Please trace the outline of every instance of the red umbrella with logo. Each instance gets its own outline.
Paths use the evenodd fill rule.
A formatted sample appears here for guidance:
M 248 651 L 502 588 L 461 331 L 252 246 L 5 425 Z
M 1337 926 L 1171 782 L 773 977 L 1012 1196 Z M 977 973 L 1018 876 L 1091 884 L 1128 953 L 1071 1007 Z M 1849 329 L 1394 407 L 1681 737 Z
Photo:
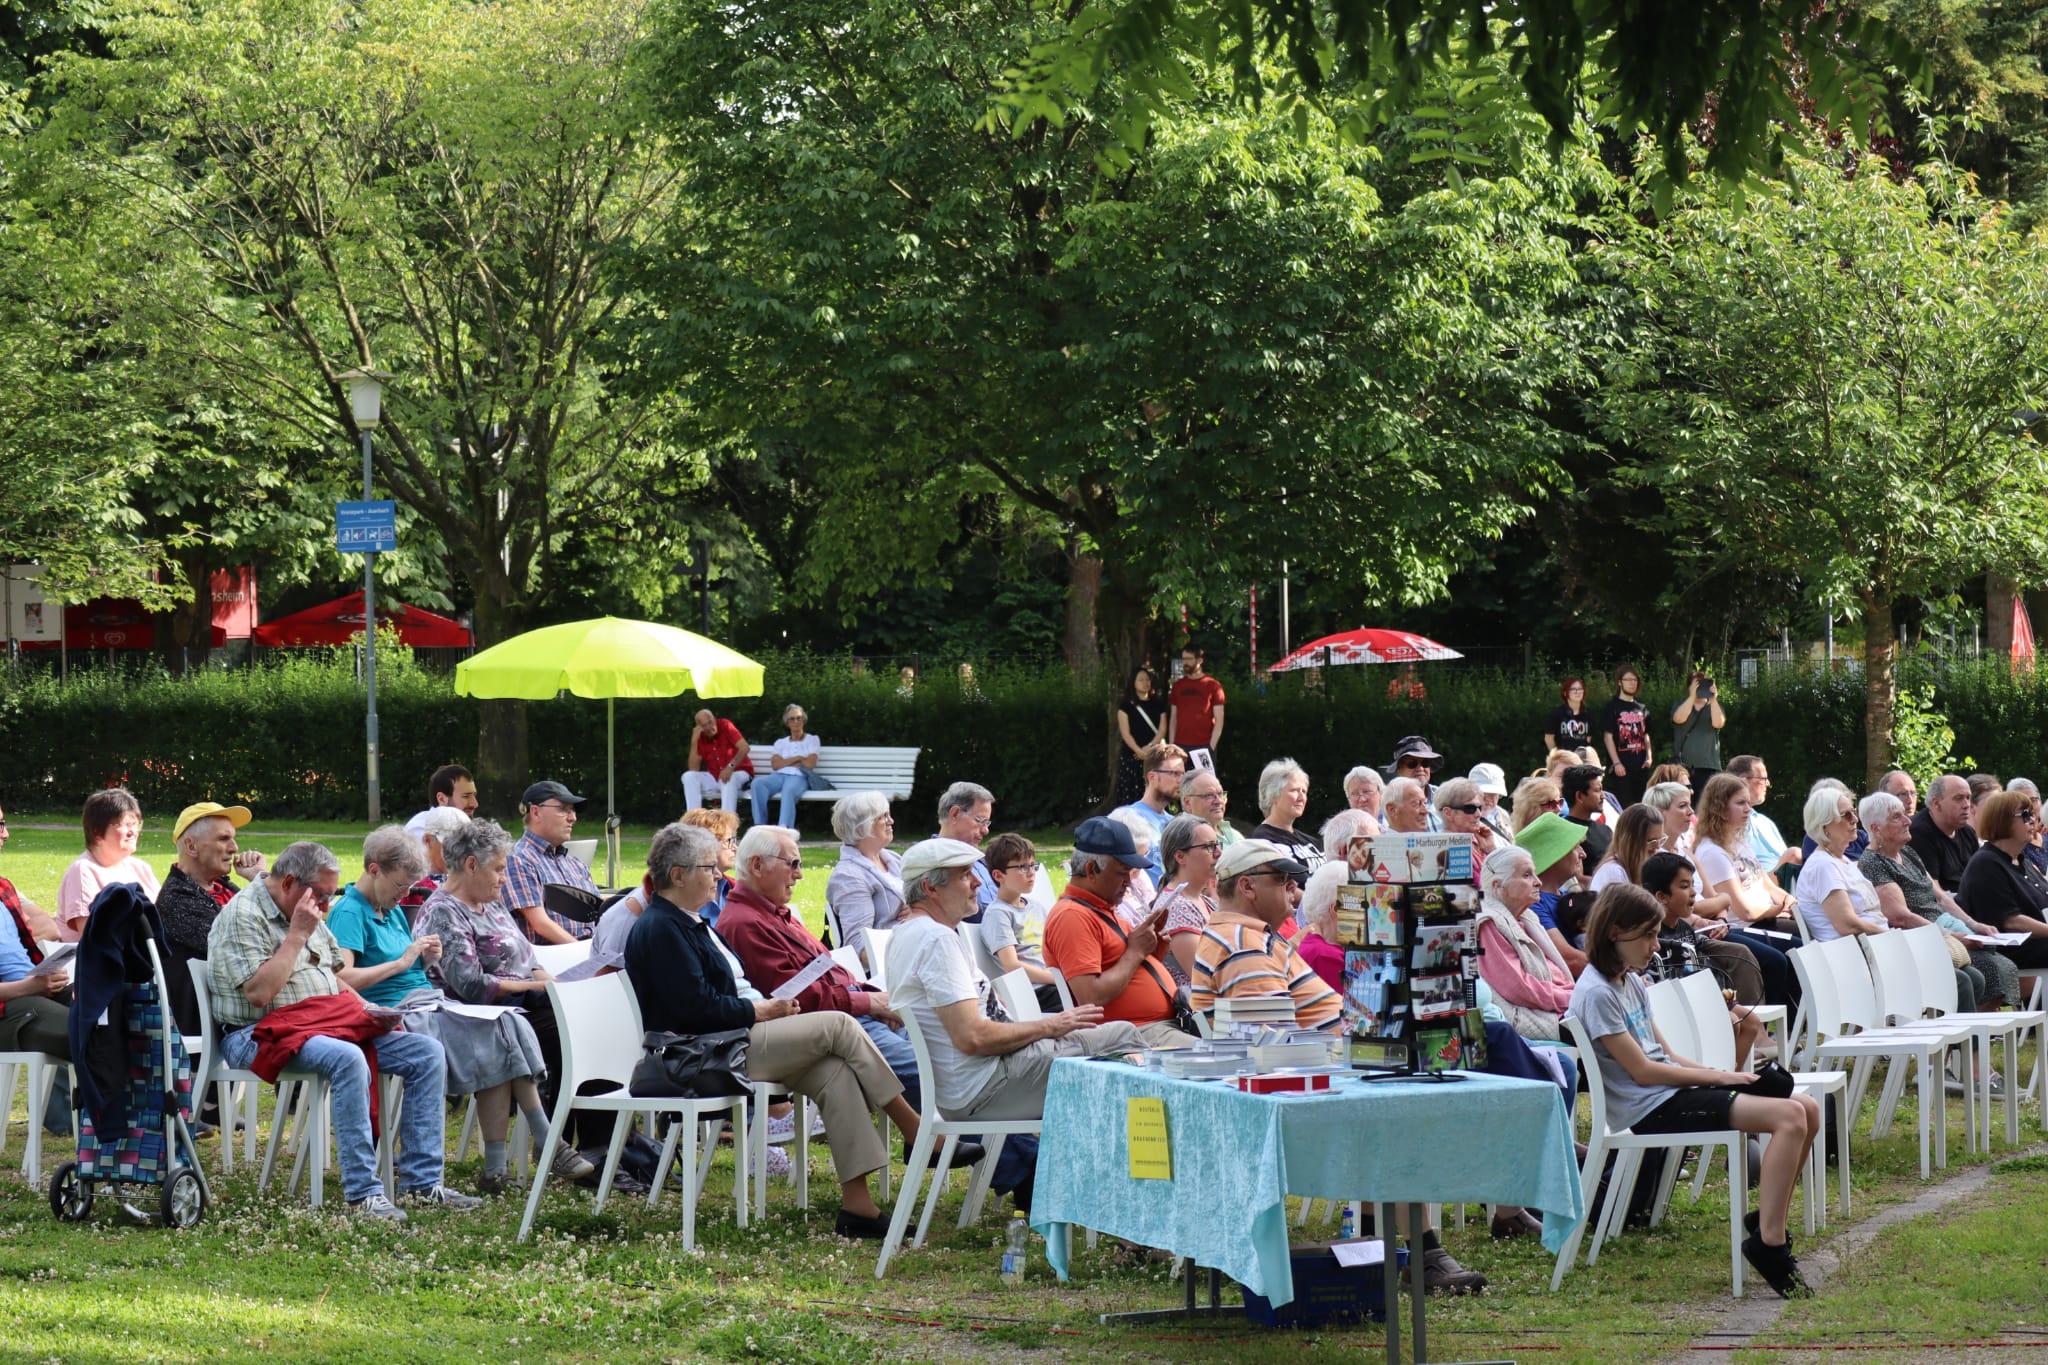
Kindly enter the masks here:
M 1461 653 L 1428 638 L 1405 631 L 1381 629 L 1361 629 L 1329 635 L 1303 645 L 1273 665 L 1270 671 L 1275 672 L 1330 665 L 1425 662 L 1463 658 Z

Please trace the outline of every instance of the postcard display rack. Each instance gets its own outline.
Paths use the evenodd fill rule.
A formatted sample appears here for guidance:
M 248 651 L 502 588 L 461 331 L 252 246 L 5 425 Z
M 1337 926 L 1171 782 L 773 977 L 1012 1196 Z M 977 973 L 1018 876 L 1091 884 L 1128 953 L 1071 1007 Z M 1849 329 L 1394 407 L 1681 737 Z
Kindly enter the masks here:
M 1472 837 L 1463 833 L 1382 834 L 1355 842 L 1367 851 L 1363 867 L 1354 866 L 1351 881 L 1339 890 L 1336 920 L 1337 944 L 1344 949 L 1343 1008 L 1352 1066 L 1362 1072 L 1393 1077 L 1424 1075 L 1450 1080 L 1449 1071 L 1478 1069 L 1485 1064 L 1484 1022 L 1476 1001 L 1478 892 L 1474 880 Z

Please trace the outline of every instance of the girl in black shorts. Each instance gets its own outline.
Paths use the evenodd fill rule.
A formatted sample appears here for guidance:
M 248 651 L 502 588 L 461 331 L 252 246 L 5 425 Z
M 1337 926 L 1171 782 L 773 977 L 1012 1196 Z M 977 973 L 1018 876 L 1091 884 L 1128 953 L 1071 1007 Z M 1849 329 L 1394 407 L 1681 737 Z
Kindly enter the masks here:
M 1585 938 L 1589 962 L 1575 986 L 1569 1011 L 1591 1036 L 1612 1128 L 1627 1127 L 1640 1134 L 1734 1130 L 1771 1136 L 1762 1160 L 1756 1210 L 1745 1218 L 1749 1233 L 1741 1246 L 1746 1260 L 1783 1298 L 1810 1295 L 1792 1252 L 1787 1223 L 1793 1187 L 1805 1163 L 1821 1119 L 1817 1102 L 1808 1095 L 1771 1098 L 1739 1091 L 1757 1080 L 1755 1073 L 1714 1071 L 1669 1053 L 1652 1020 L 1641 972 L 1656 951 L 1663 914 L 1657 900 L 1640 887 L 1621 883 L 1603 890 L 1589 915 Z

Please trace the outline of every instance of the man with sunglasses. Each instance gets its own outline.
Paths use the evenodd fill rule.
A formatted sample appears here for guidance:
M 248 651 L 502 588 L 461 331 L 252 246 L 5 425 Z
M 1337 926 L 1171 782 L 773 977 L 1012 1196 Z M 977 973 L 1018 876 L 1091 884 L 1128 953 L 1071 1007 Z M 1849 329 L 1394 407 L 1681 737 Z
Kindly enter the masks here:
M 1403 736 L 1396 744 L 1391 762 L 1385 770 L 1390 780 L 1406 778 L 1419 784 L 1423 789 L 1425 827 L 1428 832 L 1438 832 L 1441 827 L 1434 810 L 1435 787 L 1433 783 L 1433 774 L 1444 759 L 1421 735 Z

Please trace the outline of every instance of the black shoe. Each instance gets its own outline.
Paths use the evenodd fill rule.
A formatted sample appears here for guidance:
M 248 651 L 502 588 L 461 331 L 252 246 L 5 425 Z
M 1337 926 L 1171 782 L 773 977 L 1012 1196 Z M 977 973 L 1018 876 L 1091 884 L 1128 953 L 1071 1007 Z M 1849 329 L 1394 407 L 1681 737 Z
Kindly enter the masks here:
M 861 1215 L 842 1209 L 835 1220 L 835 1233 L 842 1237 L 867 1240 L 885 1240 L 890 1225 L 886 1217 Z
M 1025 1214 L 1028 1220 L 1030 1212 L 1035 1182 L 1035 1172 L 1026 1176 L 1025 1180 L 1010 1192 L 1014 1210 Z
M 1540 1237 L 1543 1225 L 1524 1209 L 1518 1209 L 1510 1216 L 1493 1220 L 1490 1231 L 1493 1240 L 1499 1241 L 1528 1236 Z
M 978 1143 L 963 1141 L 956 1146 L 952 1160 L 948 1169 L 959 1169 L 969 1167 L 979 1163 L 984 1157 L 986 1153 L 985 1147 Z M 907 1166 L 912 1143 L 905 1143 L 902 1154 L 902 1159 Z M 936 1147 L 933 1153 L 934 1160 L 937 1155 Z
M 1787 1299 L 1812 1297 L 1814 1292 L 1806 1282 L 1791 1251 L 1789 1237 L 1785 1244 L 1776 1246 L 1765 1244 L 1759 1235 L 1751 1235 L 1741 1244 L 1745 1260 L 1781 1297 Z

